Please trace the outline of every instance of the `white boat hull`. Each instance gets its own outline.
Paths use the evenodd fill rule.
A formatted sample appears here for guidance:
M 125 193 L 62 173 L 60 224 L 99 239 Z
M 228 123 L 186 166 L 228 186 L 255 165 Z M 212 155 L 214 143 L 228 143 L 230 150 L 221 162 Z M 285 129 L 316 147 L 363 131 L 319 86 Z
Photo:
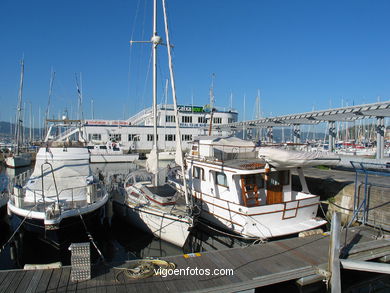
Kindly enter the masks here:
M 90 162 L 93 163 L 110 163 L 129 162 L 133 162 L 138 159 L 139 155 L 137 154 L 91 154 L 90 158 Z
M 248 208 L 226 201 L 207 196 L 203 194 L 201 201 L 197 200 L 198 205 L 201 210 L 201 217 L 214 225 L 241 235 L 246 238 L 259 238 L 264 239 L 293 234 L 316 228 L 325 224 L 326 220 L 316 218 L 319 201 L 318 196 L 277 204 L 252 207 Z
M 23 167 L 31 165 L 31 155 L 29 154 L 23 154 L 19 155 L 15 155 L 10 157 L 5 158 L 5 162 L 7 166 L 7 167 L 14 168 Z
M 179 247 L 183 247 L 188 237 L 192 223 L 188 219 L 170 214 L 168 214 L 158 210 L 140 206 L 136 206 L 126 205 L 124 213 L 129 222 L 138 228 L 148 233 L 151 233 L 155 236 L 165 241 L 173 244 Z

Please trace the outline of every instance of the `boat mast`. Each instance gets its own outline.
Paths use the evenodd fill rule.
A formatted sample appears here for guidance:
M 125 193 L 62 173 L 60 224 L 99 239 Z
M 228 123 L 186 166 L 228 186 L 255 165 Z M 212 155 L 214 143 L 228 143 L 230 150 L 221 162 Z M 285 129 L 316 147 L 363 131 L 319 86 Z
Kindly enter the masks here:
M 22 119 L 21 115 L 22 105 L 23 83 L 24 79 L 24 59 L 22 59 L 21 64 L 20 87 L 19 85 L 18 100 L 17 110 L 16 123 L 16 150 L 16 155 L 19 155 L 20 151 L 20 142 L 22 133 Z
M 156 170 L 158 170 L 158 157 L 157 134 L 157 47 L 160 42 L 161 44 L 161 38 L 157 34 L 157 0 L 153 0 L 153 35 L 151 41 L 152 41 L 153 59 L 153 148 L 156 153 Z M 158 183 L 158 172 L 156 172 L 155 177 L 155 185 L 159 184 Z
M 176 153 L 176 162 L 181 166 L 181 170 L 183 175 L 183 183 L 185 195 L 185 199 L 187 208 L 189 207 L 189 202 L 185 172 L 183 157 L 181 135 L 179 125 L 179 117 L 178 113 L 177 100 L 175 82 L 172 62 L 171 51 L 171 45 L 169 37 L 168 23 L 166 11 L 166 5 L 165 0 L 162 0 L 163 6 L 164 17 L 165 29 L 167 45 L 168 58 L 170 75 L 171 85 L 173 98 L 175 115 L 176 133 L 176 140 L 177 144 Z
M 52 93 L 53 84 L 55 76 L 55 73 L 52 68 L 51 72 L 51 76 L 49 85 L 48 102 L 45 114 L 45 136 L 48 130 L 47 120 L 49 119 L 49 113 L 50 105 L 51 101 Z

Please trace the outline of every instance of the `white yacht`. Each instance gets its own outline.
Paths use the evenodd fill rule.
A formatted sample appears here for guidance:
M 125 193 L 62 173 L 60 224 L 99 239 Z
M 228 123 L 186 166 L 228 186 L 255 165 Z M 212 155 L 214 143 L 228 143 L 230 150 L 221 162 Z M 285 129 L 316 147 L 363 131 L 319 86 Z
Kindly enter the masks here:
M 139 158 L 139 153 L 128 153 L 128 151 L 125 151 L 122 145 L 114 141 L 110 141 L 105 144 L 101 144 L 93 145 L 89 144 L 87 147 L 90 153 L 90 163 L 114 163 L 133 162 Z
M 65 141 L 50 141 L 50 130 L 46 140 L 46 146 L 39 149 L 36 158 L 35 167 L 31 175 L 24 184 L 17 180 L 14 188 L 10 192 L 10 198 L 8 204 L 9 211 L 25 224 L 26 228 L 36 232 L 44 232 L 46 237 L 49 231 L 58 231 L 63 228 L 68 228 L 87 220 L 94 216 L 98 216 L 102 208 L 108 199 L 108 194 L 103 184 L 92 174 L 89 163 L 89 153 L 84 142 L 72 141 L 69 135 Z M 63 126 L 69 126 L 65 120 Z
M 200 217 L 213 225 L 238 234 L 247 238 L 258 238 L 263 239 L 296 233 L 318 227 L 326 223 L 323 219 L 317 218 L 317 210 L 320 203 L 320 197 L 309 193 L 300 165 L 308 165 L 307 160 L 299 156 L 293 157 L 289 151 L 287 155 L 281 155 L 281 150 L 276 151 L 272 156 L 269 148 L 265 148 L 269 152 L 265 155 L 259 156 L 259 151 L 253 142 L 243 140 L 233 137 L 228 138 L 214 137 L 197 137 L 193 143 L 191 152 L 185 158 L 187 169 L 185 173 L 193 200 L 200 210 Z M 303 188 L 302 192 L 292 191 L 291 169 L 298 169 L 299 178 Z M 182 175 L 170 176 L 170 180 L 178 189 L 183 188 Z M 334 163 L 334 160 L 311 158 L 312 164 Z

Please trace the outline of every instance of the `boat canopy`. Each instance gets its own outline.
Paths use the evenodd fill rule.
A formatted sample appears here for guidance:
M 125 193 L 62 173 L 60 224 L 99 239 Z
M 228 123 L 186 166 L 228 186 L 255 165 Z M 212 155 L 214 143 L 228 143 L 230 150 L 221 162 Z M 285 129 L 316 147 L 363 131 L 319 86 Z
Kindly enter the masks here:
M 340 159 L 337 155 L 331 153 L 323 152 L 308 152 L 298 151 L 272 147 L 262 147 L 258 148 L 258 158 L 262 158 L 268 163 L 276 168 L 285 169 L 300 167 L 316 166 L 321 165 L 334 166 L 339 163 Z

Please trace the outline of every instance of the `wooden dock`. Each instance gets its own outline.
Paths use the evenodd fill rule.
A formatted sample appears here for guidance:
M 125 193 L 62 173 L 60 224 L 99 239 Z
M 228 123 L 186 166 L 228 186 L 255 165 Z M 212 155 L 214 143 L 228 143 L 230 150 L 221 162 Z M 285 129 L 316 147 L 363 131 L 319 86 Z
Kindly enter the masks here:
M 114 267 L 99 265 L 92 268 L 92 279 L 87 281 L 72 282 L 70 277 L 71 273 L 71 267 L 64 267 L 60 269 L 36 270 L 12 270 L 0 272 L 0 292 L 127 292 L 159 292 L 163 291 L 176 292 L 232 292 L 255 288 L 314 275 L 319 272 L 327 269 L 329 242 L 329 235 L 316 235 L 304 238 L 294 238 L 253 245 L 247 247 L 205 252 L 197 256 L 190 257 L 186 255 L 166 257 L 165 260 L 175 263 L 177 269 L 189 270 L 209 269 L 212 275 L 188 275 L 162 277 L 158 276 L 137 280 L 131 280 Z M 341 257 L 353 260 L 370 260 L 390 255 L 390 239 L 386 237 L 380 237 L 379 231 L 366 227 L 355 227 L 342 234 Z M 233 269 L 233 275 L 225 276 L 217 276 L 212 274 L 215 269 Z M 118 264 L 121 267 L 127 267 L 131 262 Z

